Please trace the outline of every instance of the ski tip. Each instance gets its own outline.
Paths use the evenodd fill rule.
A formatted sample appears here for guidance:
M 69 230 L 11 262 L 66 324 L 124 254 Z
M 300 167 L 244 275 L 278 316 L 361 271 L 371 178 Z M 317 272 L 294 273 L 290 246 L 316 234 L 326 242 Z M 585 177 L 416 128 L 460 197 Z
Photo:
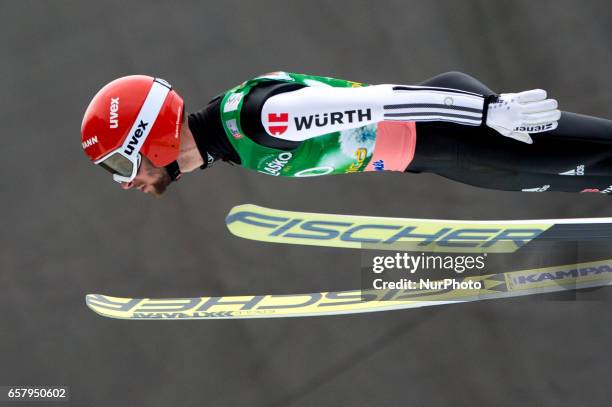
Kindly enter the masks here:
M 122 309 L 127 304 L 129 304 L 135 300 L 123 298 L 107 296 L 99 294 L 86 294 L 85 301 L 87 307 L 98 315 L 109 318 L 122 319 L 127 319 L 125 313 Z
M 96 294 L 87 294 L 85 298 L 85 302 L 87 307 L 91 310 L 97 314 L 101 316 L 105 316 L 99 309 L 97 306 L 97 299 L 103 296 Z
M 242 204 L 233 206 L 229 212 L 228 215 L 229 216 L 232 214 L 243 211 L 249 211 L 266 209 L 268 209 L 254 204 L 245 203 L 247 204 Z

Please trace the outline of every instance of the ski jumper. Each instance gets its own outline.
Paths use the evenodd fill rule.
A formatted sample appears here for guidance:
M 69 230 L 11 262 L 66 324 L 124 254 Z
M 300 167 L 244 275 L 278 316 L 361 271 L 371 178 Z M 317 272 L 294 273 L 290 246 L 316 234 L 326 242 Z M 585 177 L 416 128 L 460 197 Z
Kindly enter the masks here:
M 496 94 L 474 78 L 458 72 L 451 72 L 437 76 L 416 86 L 396 85 L 368 85 L 337 79 L 281 72 L 276 72 L 249 80 L 215 98 L 202 111 L 189 115 L 189 126 L 206 161 L 204 168 L 218 160 L 228 161 L 269 175 L 300 177 L 372 171 L 430 172 L 464 183 L 492 189 L 532 191 L 565 191 L 612 192 L 612 121 L 563 112 L 558 129 L 533 135 L 534 144 L 527 144 L 505 137 L 483 124 L 485 100 Z

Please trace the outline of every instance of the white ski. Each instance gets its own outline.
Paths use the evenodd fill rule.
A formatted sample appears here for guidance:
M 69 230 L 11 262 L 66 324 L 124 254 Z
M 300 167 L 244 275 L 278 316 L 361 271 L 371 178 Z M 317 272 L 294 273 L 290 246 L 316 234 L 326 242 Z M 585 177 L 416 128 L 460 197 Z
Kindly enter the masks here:
M 410 250 L 444 252 L 485 252 L 496 253 L 513 252 L 533 241 L 573 241 L 580 242 L 596 240 L 612 240 L 612 218 L 539 219 L 527 220 L 449 220 L 360 216 L 276 210 L 249 204 L 233 207 L 226 219 L 226 224 L 233 235 L 254 240 L 279 243 L 350 248 L 368 248 L 390 250 Z
M 112 318 L 138 320 L 230 319 L 317 316 L 378 312 L 512 297 L 604 286 L 612 284 L 612 260 L 601 261 L 469 277 L 459 277 L 452 279 L 460 286 L 482 287 L 480 288 L 453 288 L 401 290 L 359 290 L 278 295 L 253 295 L 183 298 L 123 298 L 94 294 L 86 295 L 87 306 L 100 315 Z

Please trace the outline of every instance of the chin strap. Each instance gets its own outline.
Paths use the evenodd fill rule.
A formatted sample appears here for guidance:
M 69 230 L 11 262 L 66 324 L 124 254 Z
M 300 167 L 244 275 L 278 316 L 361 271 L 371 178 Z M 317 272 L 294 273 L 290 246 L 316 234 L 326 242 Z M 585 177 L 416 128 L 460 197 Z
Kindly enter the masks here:
M 165 168 L 172 182 L 173 181 L 177 181 L 181 176 L 182 175 L 178 165 L 177 161 L 174 161 L 169 164 L 165 166 Z

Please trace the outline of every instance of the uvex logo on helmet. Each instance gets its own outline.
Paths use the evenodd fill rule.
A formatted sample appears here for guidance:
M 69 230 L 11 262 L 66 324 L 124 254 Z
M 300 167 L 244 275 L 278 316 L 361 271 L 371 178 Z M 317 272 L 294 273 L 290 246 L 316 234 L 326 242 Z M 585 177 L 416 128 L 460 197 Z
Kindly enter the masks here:
M 269 133 L 273 135 L 280 135 L 284 133 L 287 129 L 289 120 L 288 113 L 268 113 L 268 120 L 269 124 L 268 127 Z
M 135 146 L 138 145 L 140 139 L 143 135 L 149 123 L 145 123 L 145 122 L 141 120 L 138 126 L 133 134 L 130 139 L 124 151 L 128 155 L 132 155 L 135 150 Z
M 109 122 L 109 126 L 111 129 L 118 128 L 119 124 L 118 119 L 119 101 L 119 97 L 115 98 L 111 98 L 110 105 L 110 111 L 109 113 L 110 117 Z

